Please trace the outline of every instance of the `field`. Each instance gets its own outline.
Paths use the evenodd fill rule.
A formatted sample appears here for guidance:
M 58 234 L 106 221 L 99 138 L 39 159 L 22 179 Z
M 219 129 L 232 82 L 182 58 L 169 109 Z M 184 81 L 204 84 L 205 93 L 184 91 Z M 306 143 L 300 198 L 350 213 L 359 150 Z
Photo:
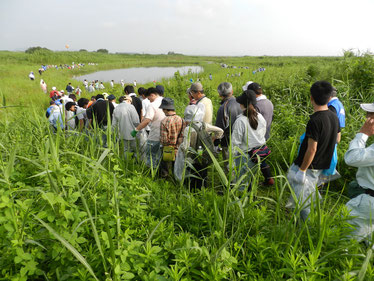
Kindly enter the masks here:
M 342 158 L 350 142 L 363 123 L 364 113 L 358 108 L 361 102 L 373 102 L 374 76 L 374 62 L 371 55 L 347 52 L 341 57 L 193 57 L 178 55 L 127 55 L 80 52 L 41 52 L 33 54 L 0 51 L 0 280 L 374 280 L 371 249 L 347 237 L 351 229 L 346 221 L 349 216 L 345 208 L 347 184 L 354 179 L 356 169 L 346 166 Z M 220 82 L 227 81 L 233 84 L 235 95 L 239 95 L 245 82 L 251 80 L 261 84 L 267 97 L 271 99 L 275 107 L 271 136 L 268 145 L 273 151 L 269 160 L 277 183 L 272 187 L 259 187 L 260 175 L 256 177 L 252 192 L 244 196 L 238 193 L 217 162 L 210 169 L 209 187 L 194 194 L 171 179 L 167 181 L 156 178 L 154 173 L 132 159 L 125 161 L 120 146 L 111 131 L 107 149 L 97 142 L 97 131 L 90 135 L 61 133 L 53 134 L 44 115 L 50 99 L 40 90 L 38 69 L 41 64 L 69 64 L 73 62 L 87 65 L 79 70 L 48 70 L 42 76 L 49 88 L 53 86 L 63 90 L 69 81 L 75 86 L 80 84 L 72 76 L 108 69 L 138 66 L 188 65 L 195 64 L 204 66 L 205 72 L 159 81 L 165 88 L 165 96 L 175 98 L 178 114 L 183 115 L 184 107 L 189 103 L 186 94 L 190 79 L 200 79 L 207 95 L 213 101 L 215 113 L 219 106 L 217 87 Z M 338 96 L 345 106 L 347 118 L 338 149 L 338 169 L 343 177 L 320 190 L 324 199 L 315 203 L 309 223 L 301 223 L 297 213 L 284 207 L 291 193 L 285 176 L 288 168 L 296 156 L 299 136 L 304 132 L 308 117 L 312 112 L 308 90 L 312 83 L 321 79 L 328 80 L 338 89 Z M 117 85 L 106 92 L 121 96 L 121 86 Z M 33 69 L 37 81 L 29 81 L 28 74 Z M 221 68 L 221 62 L 238 68 Z M 258 68 L 267 68 L 264 72 L 251 73 Z M 87 66 L 88 62 L 95 62 L 97 66 Z M 151 87 L 152 83 L 138 86 Z M 212 82 L 208 77 L 211 72 L 213 76 Z M 85 91 L 82 96 L 89 97 Z

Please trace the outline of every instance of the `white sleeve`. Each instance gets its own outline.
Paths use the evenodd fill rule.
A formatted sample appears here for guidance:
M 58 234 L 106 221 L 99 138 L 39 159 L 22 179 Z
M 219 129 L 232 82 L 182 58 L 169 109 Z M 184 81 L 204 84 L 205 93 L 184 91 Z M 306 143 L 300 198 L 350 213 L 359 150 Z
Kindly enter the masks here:
M 352 166 L 357 167 L 361 167 L 374 166 L 374 144 L 366 148 L 366 142 L 368 138 L 368 136 L 367 135 L 359 132 L 351 142 L 347 151 L 344 157 L 346 164 Z
M 153 120 L 154 116 L 155 116 L 156 110 L 152 104 L 150 104 L 147 108 L 146 115 L 145 113 L 145 118 L 148 119 Z

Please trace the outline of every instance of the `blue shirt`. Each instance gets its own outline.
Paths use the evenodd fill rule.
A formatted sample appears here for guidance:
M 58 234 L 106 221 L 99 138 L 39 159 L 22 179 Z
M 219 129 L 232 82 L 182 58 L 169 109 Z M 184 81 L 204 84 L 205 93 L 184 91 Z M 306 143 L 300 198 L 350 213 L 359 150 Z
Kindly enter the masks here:
M 328 104 L 327 104 L 329 108 L 332 107 L 335 109 L 337 116 L 339 120 L 339 124 L 341 128 L 344 128 L 345 126 L 345 110 L 343 105 L 339 100 L 337 97 L 333 97 L 329 102 Z

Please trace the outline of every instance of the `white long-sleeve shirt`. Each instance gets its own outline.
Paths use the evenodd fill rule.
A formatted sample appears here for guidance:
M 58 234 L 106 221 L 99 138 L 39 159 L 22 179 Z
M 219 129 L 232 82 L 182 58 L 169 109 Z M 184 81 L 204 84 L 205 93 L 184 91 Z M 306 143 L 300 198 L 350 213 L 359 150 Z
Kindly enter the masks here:
M 231 141 L 232 145 L 232 151 L 239 153 L 237 147 L 244 152 L 247 152 L 254 148 L 264 145 L 266 142 L 265 138 L 266 128 L 266 122 L 263 116 L 259 112 L 257 116 L 258 120 L 258 126 L 255 131 L 250 125 L 247 117 L 242 114 L 238 116 L 234 123 L 232 131 Z
M 366 142 L 368 138 L 368 135 L 361 133 L 357 133 L 355 137 L 351 142 L 347 151 L 344 157 L 346 164 L 351 166 L 358 167 L 356 178 L 358 183 L 361 187 L 374 190 L 374 143 L 366 148 Z

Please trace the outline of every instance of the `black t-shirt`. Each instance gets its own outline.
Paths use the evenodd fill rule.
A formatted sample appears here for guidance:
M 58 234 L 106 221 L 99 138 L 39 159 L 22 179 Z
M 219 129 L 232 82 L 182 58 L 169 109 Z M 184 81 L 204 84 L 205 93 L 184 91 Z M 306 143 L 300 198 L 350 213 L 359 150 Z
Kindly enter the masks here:
M 111 120 L 112 118 L 114 108 L 113 104 L 110 102 L 102 99 L 98 99 L 90 108 L 88 108 L 86 112 L 88 120 L 89 119 L 94 119 L 98 126 L 100 127 L 107 126 L 108 121 L 107 120 L 107 110 L 109 107 L 110 115 Z
M 132 100 L 132 104 L 135 108 L 138 114 L 139 118 L 140 121 L 141 119 L 142 102 L 139 98 L 135 96 L 131 96 Z
M 312 169 L 317 169 L 321 170 L 329 168 L 337 139 L 337 135 L 340 130 L 339 121 L 337 117 L 333 112 L 329 110 L 323 111 L 318 111 L 311 115 L 308 124 L 307 124 L 305 137 L 303 141 L 298 155 L 294 163 L 300 167 L 302 163 L 308 146 L 308 139 L 310 138 L 317 142 L 317 150 L 311 165 L 307 168 Z

